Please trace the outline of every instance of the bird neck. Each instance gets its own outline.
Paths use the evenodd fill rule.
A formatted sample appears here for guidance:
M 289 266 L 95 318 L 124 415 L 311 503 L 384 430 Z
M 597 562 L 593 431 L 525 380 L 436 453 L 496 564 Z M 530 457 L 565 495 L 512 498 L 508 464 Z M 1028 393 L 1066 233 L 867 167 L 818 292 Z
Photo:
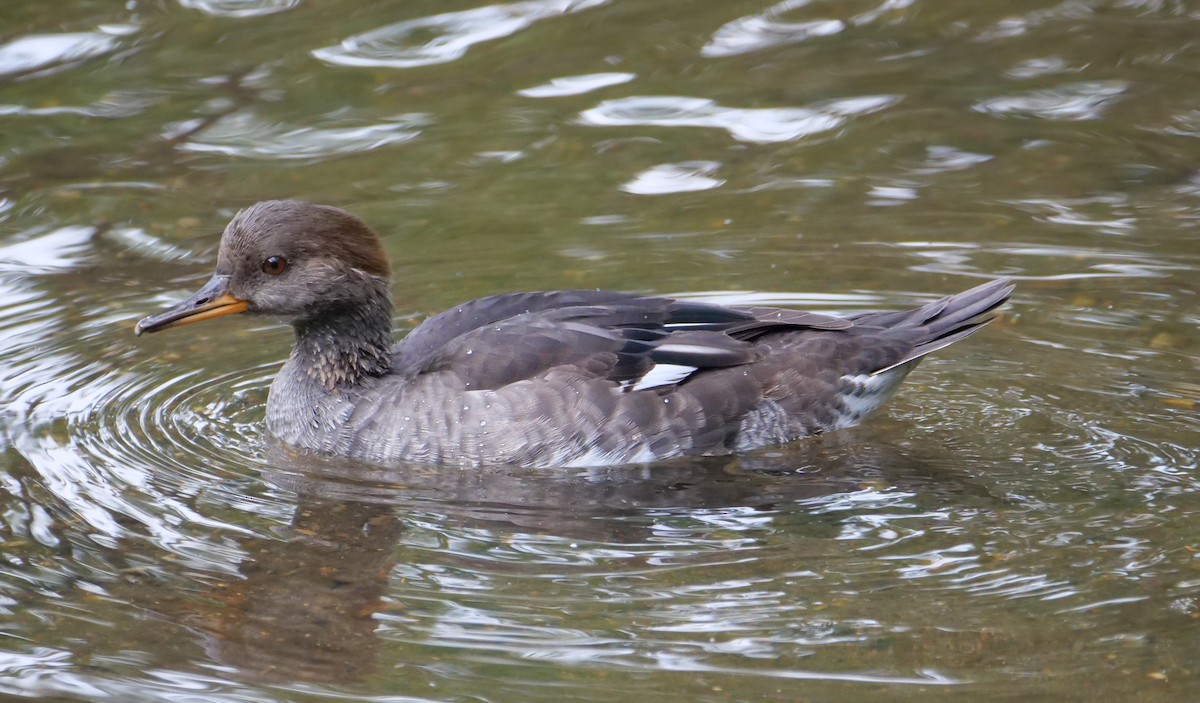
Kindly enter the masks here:
M 330 306 L 311 316 L 294 322 L 296 340 L 290 362 L 327 391 L 357 385 L 369 378 L 383 375 L 391 369 L 392 325 L 392 303 L 386 286 L 381 286 L 361 300 Z

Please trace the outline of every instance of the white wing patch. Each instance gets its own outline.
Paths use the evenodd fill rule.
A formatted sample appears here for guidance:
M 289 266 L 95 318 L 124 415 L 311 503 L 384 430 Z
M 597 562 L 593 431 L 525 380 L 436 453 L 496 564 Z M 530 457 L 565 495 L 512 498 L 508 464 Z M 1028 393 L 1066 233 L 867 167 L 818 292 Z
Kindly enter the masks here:
M 655 365 L 640 378 L 635 385 L 629 388 L 630 391 L 637 391 L 676 384 L 682 381 L 696 371 L 698 367 L 686 365 L 660 363 Z
M 726 354 L 725 350 L 704 345 L 673 342 L 668 341 L 659 345 L 656 350 L 661 353 L 666 353 L 683 354 L 698 358 L 702 360 L 706 358 L 720 358 Z

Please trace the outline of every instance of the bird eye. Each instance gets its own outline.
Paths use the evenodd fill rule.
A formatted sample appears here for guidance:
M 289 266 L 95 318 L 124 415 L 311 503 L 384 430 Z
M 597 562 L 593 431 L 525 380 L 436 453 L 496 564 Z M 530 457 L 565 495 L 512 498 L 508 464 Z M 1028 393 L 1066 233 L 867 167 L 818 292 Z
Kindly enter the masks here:
M 280 256 L 270 256 L 262 263 L 262 271 L 270 275 L 275 276 L 282 274 L 285 270 L 287 266 L 287 262 L 285 258 Z

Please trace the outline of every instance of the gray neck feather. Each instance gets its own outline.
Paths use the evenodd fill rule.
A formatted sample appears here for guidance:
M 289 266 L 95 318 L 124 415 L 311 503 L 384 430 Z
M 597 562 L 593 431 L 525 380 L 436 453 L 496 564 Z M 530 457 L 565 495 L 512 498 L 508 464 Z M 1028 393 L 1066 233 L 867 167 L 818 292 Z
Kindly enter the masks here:
M 355 385 L 370 377 L 382 376 L 391 369 L 392 327 L 392 303 L 385 285 L 371 290 L 364 300 L 328 307 L 309 317 L 293 322 L 297 339 L 290 359 L 314 381 L 328 391 Z

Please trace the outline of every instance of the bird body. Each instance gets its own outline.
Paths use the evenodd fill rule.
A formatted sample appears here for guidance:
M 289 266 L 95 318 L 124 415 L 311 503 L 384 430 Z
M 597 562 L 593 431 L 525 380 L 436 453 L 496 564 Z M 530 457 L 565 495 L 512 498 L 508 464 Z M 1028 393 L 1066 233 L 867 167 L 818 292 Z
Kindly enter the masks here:
M 280 440 L 307 450 L 385 464 L 401 461 L 466 466 L 507 463 L 530 466 L 589 466 L 649 462 L 680 456 L 744 452 L 854 425 L 880 407 L 923 356 L 968 336 L 992 319 L 1013 289 L 1006 280 L 994 281 L 914 310 L 835 316 L 766 307 L 733 307 L 596 290 L 510 294 L 477 299 L 430 318 L 395 344 L 391 334 L 390 270 L 376 234 L 354 216 L 338 209 L 289 201 L 269 201 L 240 212 L 225 231 L 214 280 L 182 304 L 138 323 L 138 334 L 237 311 L 289 316 L 297 333 L 294 351 L 272 384 L 267 407 L 267 429 Z

